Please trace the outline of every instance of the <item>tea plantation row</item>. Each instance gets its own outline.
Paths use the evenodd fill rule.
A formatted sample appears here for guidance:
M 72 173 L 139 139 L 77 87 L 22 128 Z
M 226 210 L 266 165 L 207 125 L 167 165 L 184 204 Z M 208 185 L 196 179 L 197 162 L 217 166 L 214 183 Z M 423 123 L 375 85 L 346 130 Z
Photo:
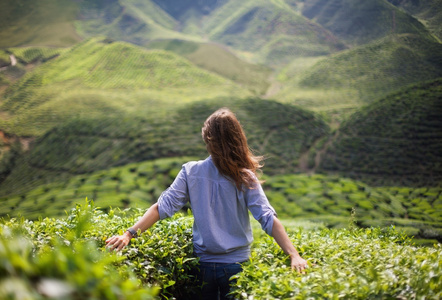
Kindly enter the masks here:
M 121 233 L 143 214 L 143 210 L 111 210 L 107 214 L 92 207 L 86 202 L 70 211 L 66 218 L 60 219 L 47 218 L 36 221 L 21 219 L 7 219 L 0 222 L 0 295 L 5 299 L 45 299 L 52 297 L 67 299 L 185 299 L 195 287 L 194 280 L 189 271 L 198 265 L 198 260 L 192 256 L 191 227 L 193 217 L 178 215 L 159 222 L 135 240 L 117 256 L 106 251 L 104 242 L 107 237 Z M 309 265 L 305 275 L 290 270 L 288 259 L 274 241 L 259 229 L 259 223 L 253 222 L 254 240 L 250 261 L 243 264 L 244 270 L 236 276 L 238 282 L 232 286 L 232 295 L 237 299 L 396 299 L 439 299 L 442 295 L 442 250 L 441 246 L 429 247 L 417 247 L 412 245 L 407 237 L 390 228 L 358 229 L 352 225 L 349 229 L 328 229 L 317 226 L 313 231 L 294 226 L 288 227 L 289 236 Z
M 266 181 L 264 188 L 271 204 L 275 207 L 280 217 L 302 219 L 318 222 L 330 227 L 346 227 L 348 219 L 353 212 L 357 219 L 357 225 L 362 227 L 394 225 L 423 242 L 431 244 L 437 241 L 442 241 L 442 188 L 371 187 L 361 182 L 333 176 L 292 174 L 294 175 L 285 175 L 263 176 Z M 76 202 L 86 197 L 92 200 L 104 210 L 114 207 L 126 208 L 131 207 L 145 209 L 157 200 L 162 191 L 170 185 L 181 168 L 182 163 L 197 158 L 187 157 L 163 159 L 130 164 L 86 175 L 73 176 L 68 180 L 41 186 L 27 193 L 1 199 L 0 216 L 16 216 L 21 215 L 27 218 L 36 219 L 40 216 L 65 216 L 65 211 L 75 206 Z

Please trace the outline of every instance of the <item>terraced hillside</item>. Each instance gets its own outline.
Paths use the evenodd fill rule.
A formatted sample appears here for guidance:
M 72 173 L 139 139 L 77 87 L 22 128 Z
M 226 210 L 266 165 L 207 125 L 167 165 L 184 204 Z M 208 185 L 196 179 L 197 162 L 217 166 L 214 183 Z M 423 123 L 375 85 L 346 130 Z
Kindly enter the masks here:
M 270 176 L 264 185 L 267 196 L 281 218 L 285 218 L 318 222 L 330 227 L 348 227 L 353 220 L 360 227 L 380 227 L 395 226 L 400 230 L 404 231 L 410 236 L 422 239 L 427 239 L 430 244 L 436 241 L 442 242 L 442 187 L 424 188 L 407 188 L 375 187 L 343 177 L 317 175 L 307 176 L 302 174 L 294 175 L 289 175 Z
M 266 172 L 273 174 L 296 171 L 301 153 L 307 151 L 318 138 L 328 134 L 328 126 L 316 115 L 295 107 L 261 99 L 245 99 L 226 98 L 196 102 L 177 109 L 171 110 L 166 114 L 159 113 L 138 117 L 131 115 L 113 117 L 86 119 L 76 119 L 52 129 L 35 141 L 31 150 L 16 160 L 9 176 L 0 185 L 1 195 L 12 194 L 30 187 L 79 174 L 85 174 L 115 166 L 123 165 L 128 163 L 167 157 L 188 156 L 205 157 L 207 153 L 201 137 L 201 127 L 207 117 L 218 108 L 226 106 L 234 110 L 245 127 L 251 147 L 266 157 Z
M 244 126 L 253 149 L 265 156 L 266 193 L 283 218 L 318 221 L 329 227 L 347 226 L 349 218 L 355 217 L 358 226 L 397 226 L 420 238 L 440 241 L 442 164 L 441 149 L 442 46 L 438 38 L 439 0 L 408 1 L 380 0 L 243 0 L 202 1 L 180 0 L 40 0 L 3 0 L 0 7 L 0 216 L 24 214 L 34 219 L 42 215 L 62 216 L 64 210 L 87 197 L 106 209 L 110 205 L 118 207 L 141 206 L 153 202 L 174 177 L 183 161 L 208 156 L 201 138 L 201 127 L 206 117 L 221 106 L 228 106 L 236 113 Z M 10 55 L 17 59 L 17 64 L 12 67 Z
M 303 68 L 298 65 L 289 66 L 279 74 L 284 78 L 285 84 L 281 90 L 273 97 L 317 111 L 327 112 L 334 109 L 344 112 L 347 108 L 354 111 L 363 104 L 372 102 L 379 98 L 408 85 L 438 78 L 442 76 L 442 44 L 414 35 L 406 34 L 402 35 L 394 35 L 372 43 L 340 52 L 327 58 L 312 61 Z
M 334 172 L 355 178 L 363 178 L 374 183 L 383 185 L 400 184 L 407 186 L 439 186 L 442 181 L 442 84 L 442 79 L 413 86 L 391 95 L 379 101 L 375 102 L 354 114 L 339 130 L 327 148 L 319 166 L 320 170 L 324 172 Z
M 223 45 L 214 43 L 200 43 L 176 39 L 174 40 L 156 40 L 149 43 L 145 46 L 150 49 L 161 49 L 171 51 L 188 59 L 200 68 L 216 73 L 237 83 L 249 89 L 254 94 L 259 96 L 265 93 L 269 86 L 269 78 L 272 71 L 269 66 L 252 64 L 240 59 Z
M 11 116 L 0 122 L 2 129 L 9 133 L 23 136 L 36 136 L 72 117 L 122 116 L 128 113 L 139 115 L 152 113 L 152 106 L 159 111 L 172 103 L 176 105 L 184 102 L 230 95 L 243 96 L 250 95 L 247 90 L 227 79 L 199 68 L 181 57 L 172 53 L 158 50 L 148 50 L 129 44 L 101 38 L 94 38 L 77 45 L 57 58 L 42 65 L 30 72 L 6 91 L 0 110 Z
M 211 39 L 224 44 L 234 49 L 248 53 L 253 56 L 256 61 L 274 66 L 278 66 L 289 62 L 296 57 L 302 57 L 326 55 L 344 49 L 345 45 L 335 38 L 333 34 L 292 10 L 289 6 L 282 2 L 264 1 L 243 1 L 239 7 L 236 1 L 230 1 L 214 12 L 206 24 L 207 31 Z

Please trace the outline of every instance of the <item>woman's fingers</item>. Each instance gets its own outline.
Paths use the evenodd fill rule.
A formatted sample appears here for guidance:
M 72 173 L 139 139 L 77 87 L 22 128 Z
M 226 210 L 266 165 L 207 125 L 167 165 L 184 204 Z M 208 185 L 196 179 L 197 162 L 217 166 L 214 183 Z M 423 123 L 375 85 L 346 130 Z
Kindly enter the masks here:
M 128 244 L 123 236 L 116 236 L 112 237 L 107 240 L 106 239 L 107 248 L 112 251 L 112 250 L 116 250 L 118 251 L 122 249 Z
M 114 239 L 115 241 L 116 236 L 112 236 L 114 237 L 108 238 L 105 242 L 106 244 L 110 244 L 108 243 L 113 244 Z
M 296 269 L 296 271 L 300 273 L 305 274 L 305 271 L 304 270 L 308 268 L 308 264 L 306 263 L 304 264 L 295 265 L 292 269 Z
M 295 270 L 299 272 L 305 273 L 304 270 L 308 268 L 308 264 L 306 260 L 305 260 L 299 256 L 297 257 L 292 257 L 291 264 L 292 270 Z

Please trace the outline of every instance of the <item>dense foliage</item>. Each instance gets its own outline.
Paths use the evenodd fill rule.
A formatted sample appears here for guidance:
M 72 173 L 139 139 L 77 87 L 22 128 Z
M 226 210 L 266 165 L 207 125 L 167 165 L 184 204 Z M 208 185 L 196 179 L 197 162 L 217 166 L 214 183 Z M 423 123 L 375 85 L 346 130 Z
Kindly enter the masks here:
M 33 222 L 24 219 L 18 220 L 14 219 L 0 222 L 0 299 L 7 299 L 104 299 L 153 299 L 158 292 L 156 288 L 142 287 L 131 269 L 122 265 L 122 258 L 99 250 L 96 242 L 90 238 L 86 238 L 84 230 L 92 225 L 89 220 L 90 211 L 84 206 L 81 210 L 73 210 L 67 220 L 46 219 Z M 99 219 L 98 214 L 94 218 Z
M 292 172 L 296 170 L 300 154 L 305 151 L 320 137 L 328 133 L 329 128 L 321 118 L 314 114 L 299 108 L 267 100 L 252 98 L 245 99 L 229 98 L 221 98 L 216 100 L 202 101 L 169 110 L 168 114 L 151 114 L 141 117 L 113 117 L 86 119 L 77 119 L 51 130 L 35 142 L 34 147 L 16 163 L 8 179 L 0 184 L 0 195 L 16 195 L 27 188 L 74 175 L 85 174 L 115 166 L 120 166 L 129 163 L 168 157 L 191 156 L 205 158 L 207 154 L 201 135 L 201 128 L 206 118 L 220 107 L 226 106 L 234 110 L 243 125 L 248 137 L 250 146 L 260 154 L 269 157 L 266 161 L 266 172 L 270 174 Z
M 441 299 L 441 247 L 442 235 L 441 144 L 441 78 L 442 63 L 440 38 L 441 0 L 332 0 L 245 0 L 241 1 L 129 0 L 3 0 L 0 5 L 0 217 L 8 218 L 0 221 L 0 299 L 123 299 L 184 298 L 195 286 L 189 271 L 199 263 L 192 255 L 190 212 L 158 223 L 118 255 L 106 252 L 104 239 L 129 227 L 172 181 L 184 162 L 207 157 L 200 131 L 204 118 L 221 106 L 231 107 L 241 120 L 253 149 L 266 156 L 264 190 L 289 230 L 291 239 L 311 265 L 305 276 L 289 271 L 287 258 L 276 244 L 255 226 L 253 252 L 231 293 L 238 299 Z M 75 203 L 86 197 L 94 200 L 99 209 Z M 10 53 L 19 61 L 11 67 Z M 432 247 L 416 247 L 412 243 L 424 244 Z M 308 175 L 319 171 L 329 175 Z
M 439 299 L 442 294 L 442 289 L 440 285 L 442 264 L 441 263 L 442 250 L 439 244 L 434 248 L 417 248 L 408 244 L 406 237 L 400 235 L 392 228 L 381 229 L 377 228 L 350 230 L 352 229 L 307 231 L 297 228 L 290 235 L 293 243 L 299 247 L 301 255 L 309 261 L 310 268 L 304 276 L 293 272 L 287 267 L 287 259 L 272 239 L 268 238 L 260 239 L 255 246 L 249 263 L 244 265 L 244 271 L 236 276 L 238 281 L 234 288 L 234 295 L 240 299 L 400 299 Z
M 405 186 L 440 186 L 442 178 L 441 149 L 441 141 L 442 123 L 440 118 L 442 110 L 442 81 L 441 79 L 409 87 L 373 103 L 355 114 L 346 122 L 342 126 L 330 144 L 321 162 L 320 168 L 325 171 L 336 171 L 347 176 L 365 179 L 380 185 L 399 184 Z
M 191 228 L 192 217 L 179 215 L 159 222 L 135 240 L 117 256 L 105 250 L 104 240 L 111 235 L 120 234 L 143 214 L 142 210 L 114 210 L 104 213 L 86 202 L 73 208 L 64 219 L 47 218 L 34 221 L 19 219 L 3 220 L 0 225 L 0 293 L 8 299 L 44 299 L 51 297 L 70 299 L 149 299 L 159 292 L 158 297 L 170 299 L 184 297 L 195 287 L 190 270 L 198 265 L 198 260 L 192 256 Z M 442 294 L 442 289 L 439 283 L 442 278 L 441 247 L 414 247 L 407 238 L 392 228 L 381 229 L 377 228 L 357 229 L 353 226 L 348 229 L 303 229 L 299 227 L 289 227 L 289 236 L 300 252 L 309 262 L 307 273 L 302 275 L 290 270 L 287 257 L 272 239 L 264 234 L 257 223 L 253 223 L 255 240 L 250 261 L 244 264 L 244 271 L 237 276 L 237 282 L 232 288 L 232 294 L 239 299 L 285 299 L 326 298 L 379 299 L 392 298 L 439 299 Z

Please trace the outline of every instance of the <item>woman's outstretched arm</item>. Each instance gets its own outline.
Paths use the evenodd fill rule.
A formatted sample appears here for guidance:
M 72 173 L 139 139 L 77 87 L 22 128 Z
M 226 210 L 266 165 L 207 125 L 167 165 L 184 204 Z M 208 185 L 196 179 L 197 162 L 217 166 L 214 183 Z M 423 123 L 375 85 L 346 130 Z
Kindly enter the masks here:
M 278 218 L 274 217 L 272 232 L 272 236 L 284 252 L 290 256 L 291 262 L 291 267 L 294 271 L 295 268 L 300 273 L 308 267 L 307 261 L 302 258 L 299 254 L 290 240 L 286 232 L 284 227 Z
M 156 203 L 150 207 L 146 212 L 131 228 L 136 231 L 141 230 L 142 233 L 149 228 L 160 219 L 158 208 L 158 204 Z M 133 237 L 130 232 L 127 231 L 120 236 L 114 236 L 106 240 L 107 247 L 111 250 L 115 250 L 119 251 L 129 244 L 130 241 Z

